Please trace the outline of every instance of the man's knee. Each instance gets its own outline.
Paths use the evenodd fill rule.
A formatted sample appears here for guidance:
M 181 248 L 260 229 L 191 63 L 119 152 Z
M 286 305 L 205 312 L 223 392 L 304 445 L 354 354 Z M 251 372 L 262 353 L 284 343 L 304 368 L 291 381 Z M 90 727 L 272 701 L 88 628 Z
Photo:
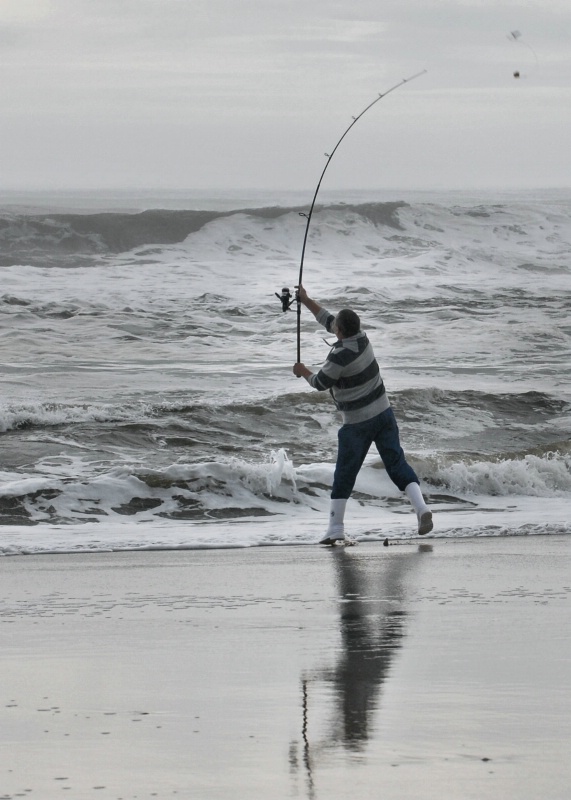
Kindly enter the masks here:
M 391 468 L 386 465 L 387 474 L 388 474 L 392 482 L 398 487 L 400 491 L 404 491 L 407 485 L 414 482 L 419 483 L 418 477 L 412 468 L 404 458 L 404 457 L 399 462 L 399 463 Z

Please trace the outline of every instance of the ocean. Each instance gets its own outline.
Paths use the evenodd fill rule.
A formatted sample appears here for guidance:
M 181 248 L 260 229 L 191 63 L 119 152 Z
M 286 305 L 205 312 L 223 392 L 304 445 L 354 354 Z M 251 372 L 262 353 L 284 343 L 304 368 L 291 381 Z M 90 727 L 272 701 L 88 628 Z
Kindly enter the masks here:
M 283 312 L 275 293 L 296 285 L 310 193 L 249 192 L 0 193 L 0 362 L 2 366 L 0 493 L 0 554 L 314 544 L 326 528 L 339 418 L 328 393 L 318 393 L 291 373 L 296 356 L 296 314 Z M 570 533 L 571 525 L 571 190 L 523 192 L 323 192 L 312 220 L 304 265 L 304 284 L 311 296 L 333 312 L 347 306 L 356 309 L 373 345 L 399 425 L 403 446 L 433 510 L 436 538 Z M 376 451 L 371 450 L 347 508 L 346 531 L 359 541 L 417 542 L 415 514 L 386 475 Z M 301 360 L 317 368 L 327 355 L 326 334 L 304 308 L 301 326 Z

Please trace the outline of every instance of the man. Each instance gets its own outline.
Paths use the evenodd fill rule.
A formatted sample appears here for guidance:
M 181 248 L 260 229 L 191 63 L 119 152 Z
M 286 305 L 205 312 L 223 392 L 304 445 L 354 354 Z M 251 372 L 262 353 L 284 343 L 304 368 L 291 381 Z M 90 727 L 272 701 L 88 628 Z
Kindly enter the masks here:
M 373 441 L 390 478 L 400 490 L 405 492 L 417 515 L 419 535 L 427 534 L 433 529 L 432 514 L 423 497 L 416 474 L 407 462 L 400 444 L 397 424 L 387 396 L 377 362 L 367 336 L 360 329 L 360 319 L 354 311 L 345 308 L 334 316 L 309 297 L 302 285 L 297 289 L 300 300 L 323 326 L 338 339 L 320 370 L 315 374 L 302 363 L 296 363 L 292 370 L 297 377 L 304 377 L 312 387 L 320 391 L 329 390 L 338 409 L 342 413 L 343 424 L 338 433 L 338 452 L 331 496 L 329 527 L 319 543 L 330 544 L 345 540 L 344 519 L 346 503 L 352 492 L 358 474 Z

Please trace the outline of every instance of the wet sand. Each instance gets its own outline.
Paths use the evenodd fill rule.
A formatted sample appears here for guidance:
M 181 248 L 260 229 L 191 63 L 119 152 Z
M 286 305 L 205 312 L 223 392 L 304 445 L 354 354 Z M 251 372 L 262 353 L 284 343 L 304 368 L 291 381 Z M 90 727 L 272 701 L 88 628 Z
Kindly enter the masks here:
M 429 541 L 394 545 L 364 544 L 350 548 L 286 547 L 217 551 L 181 551 L 11 557 L 0 559 L 2 598 L 0 617 L 0 798 L 61 798 L 188 798 L 205 800 L 382 798 L 386 800 L 482 800 L 502 798 L 565 800 L 571 793 L 571 538 L 565 535 Z

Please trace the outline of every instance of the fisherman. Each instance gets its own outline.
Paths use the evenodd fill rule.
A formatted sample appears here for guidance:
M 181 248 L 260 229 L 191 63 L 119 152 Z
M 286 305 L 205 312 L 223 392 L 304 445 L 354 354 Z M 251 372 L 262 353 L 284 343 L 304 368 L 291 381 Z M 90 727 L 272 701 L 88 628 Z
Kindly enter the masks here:
M 298 287 L 298 299 L 337 340 L 320 370 L 315 374 L 301 362 L 293 365 L 293 374 L 305 378 L 311 386 L 319 391 L 329 390 L 338 409 L 342 414 L 343 424 L 338 433 L 338 453 L 331 494 L 329 527 L 319 543 L 332 544 L 345 540 L 344 521 L 346 503 L 351 494 L 358 474 L 372 443 L 376 446 L 389 477 L 400 490 L 405 492 L 417 515 L 419 535 L 425 535 L 433 529 L 432 514 L 421 492 L 418 477 L 407 462 L 399 440 L 399 433 L 395 417 L 389 402 L 372 347 L 365 333 L 361 332 L 359 316 L 352 309 L 343 309 L 335 316 L 309 297 L 302 285 Z

